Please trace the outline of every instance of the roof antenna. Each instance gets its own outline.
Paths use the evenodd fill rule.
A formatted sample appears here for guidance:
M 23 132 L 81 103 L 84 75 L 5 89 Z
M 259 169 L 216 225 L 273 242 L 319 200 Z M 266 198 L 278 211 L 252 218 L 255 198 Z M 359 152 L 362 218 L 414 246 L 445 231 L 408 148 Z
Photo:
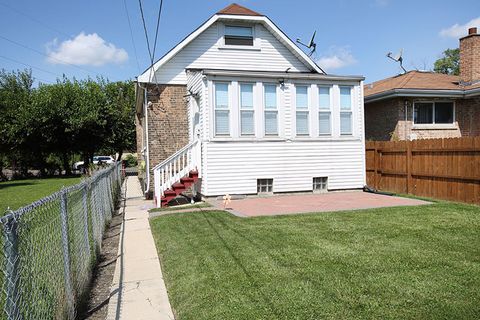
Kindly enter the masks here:
M 407 71 L 403 66 L 403 56 L 402 58 L 403 53 L 403 49 L 400 49 L 400 52 L 394 56 L 392 56 L 392 52 L 388 52 L 386 56 L 391 59 L 397 62 L 399 62 L 400 66 L 404 72 L 405 74 Z
M 296 41 L 298 43 L 306 47 L 307 48 L 311 49 L 310 53 L 308 55 L 310 58 L 316 50 L 316 43 L 314 42 L 315 34 L 316 36 L 316 32 L 315 30 L 312 36 L 308 45 L 304 43 L 301 42 L 301 39 L 297 38 Z

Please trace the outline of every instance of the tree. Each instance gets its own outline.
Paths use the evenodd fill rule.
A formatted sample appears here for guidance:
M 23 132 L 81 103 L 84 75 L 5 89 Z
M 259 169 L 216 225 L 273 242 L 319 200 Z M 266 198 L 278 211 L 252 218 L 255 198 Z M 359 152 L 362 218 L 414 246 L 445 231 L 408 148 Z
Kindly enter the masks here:
M 455 49 L 448 49 L 443 52 L 443 56 L 439 59 L 435 61 L 434 66 L 434 72 L 452 75 L 459 75 L 460 71 L 459 67 L 460 53 L 459 49 L 457 48 Z

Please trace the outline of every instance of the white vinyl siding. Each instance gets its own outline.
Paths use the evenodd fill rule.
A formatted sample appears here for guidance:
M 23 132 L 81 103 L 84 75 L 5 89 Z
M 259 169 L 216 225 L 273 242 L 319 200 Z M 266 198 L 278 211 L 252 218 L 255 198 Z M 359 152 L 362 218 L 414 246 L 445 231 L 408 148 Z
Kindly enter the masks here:
M 278 135 L 278 119 L 277 96 L 277 86 L 272 84 L 264 84 L 264 104 L 265 134 L 266 136 L 271 135 Z
M 255 127 L 254 125 L 255 121 L 254 100 L 254 95 L 253 91 L 254 85 L 250 83 L 240 83 L 240 126 L 241 130 L 240 131 L 241 135 L 255 135 Z
M 259 142 L 255 143 L 243 141 L 233 143 L 213 142 L 206 143 L 205 151 L 207 156 L 208 179 L 202 182 L 207 184 L 205 196 L 215 196 L 228 194 L 257 194 L 257 179 L 274 179 L 273 192 L 312 191 L 312 178 L 317 177 L 328 177 L 328 190 L 335 190 L 360 188 L 364 187 L 364 156 L 363 141 L 359 140 L 331 141 L 327 140 L 318 141 L 301 141 Z
M 230 84 L 226 83 L 217 82 L 215 85 L 215 135 L 230 135 L 230 128 L 229 124 L 230 120 L 229 99 L 229 95 L 228 90 Z
M 321 86 L 318 88 L 319 98 L 319 103 L 318 110 L 319 108 L 318 119 L 318 131 L 319 135 L 331 135 L 331 88 L 326 86 Z
M 309 98 L 308 93 L 309 91 L 307 86 L 303 86 L 297 85 L 296 88 L 296 134 L 299 135 L 309 135 Z
M 162 66 L 156 73 L 155 78 L 157 83 L 170 84 L 186 84 L 186 74 L 185 69 L 217 69 L 234 70 L 273 71 L 284 72 L 288 67 L 290 72 L 310 72 L 310 69 L 301 61 L 282 43 L 269 31 L 262 24 L 255 24 L 255 47 L 258 40 L 258 50 L 236 50 L 229 48 L 221 48 L 225 45 L 222 32 L 224 28 L 222 23 L 218 22 L 207 29 Z
M 351 135 L 353 131 L 352 130 L 353 122 L 352 117 L 353 119 L 352 104 L 352 86 L 340 86 L 340 131 L 341 135 Z

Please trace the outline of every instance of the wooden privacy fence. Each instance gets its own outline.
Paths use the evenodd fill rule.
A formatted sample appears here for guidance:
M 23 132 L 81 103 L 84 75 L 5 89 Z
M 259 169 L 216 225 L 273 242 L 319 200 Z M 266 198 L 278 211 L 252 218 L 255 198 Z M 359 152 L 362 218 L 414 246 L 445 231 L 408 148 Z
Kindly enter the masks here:
M 434 139 L 407 141 L 366 141 L 366 166 L 367 186 L 380 190 L 462 202 L 480 204 L 480 137 L 468 137 L 468 138 Z

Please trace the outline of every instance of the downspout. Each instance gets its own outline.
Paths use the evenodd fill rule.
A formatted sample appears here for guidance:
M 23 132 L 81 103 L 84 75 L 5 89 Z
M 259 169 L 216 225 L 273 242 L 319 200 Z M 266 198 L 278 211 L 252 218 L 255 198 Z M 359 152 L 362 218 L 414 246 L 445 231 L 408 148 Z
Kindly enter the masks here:
M 138 83 L 139 87 L 144 90 L 144 96 L 143 109 L 145 117 L 145 144 L 146 142 L 145 151 L 146 157 L 145 162 L 146 166 L 145 170 L 146 174 L 146 185 L 144 193 L 145 197 L 146 195 L 147 197 L 150 190 L 150 185 L 149 154 L 149 141 L 148 120 L 148 110 L 147 93 L 147 89 L 143 87 Z
M 405 121 L 404 126 L 405 136 L 405 140 L 409 140 L 411 139 L 407 139 L 407 129 L 408 113 L 408 101 L 407 98 L 404 102 L 405 110 Z M 413 117 L 413 112 L 412 115 Z

